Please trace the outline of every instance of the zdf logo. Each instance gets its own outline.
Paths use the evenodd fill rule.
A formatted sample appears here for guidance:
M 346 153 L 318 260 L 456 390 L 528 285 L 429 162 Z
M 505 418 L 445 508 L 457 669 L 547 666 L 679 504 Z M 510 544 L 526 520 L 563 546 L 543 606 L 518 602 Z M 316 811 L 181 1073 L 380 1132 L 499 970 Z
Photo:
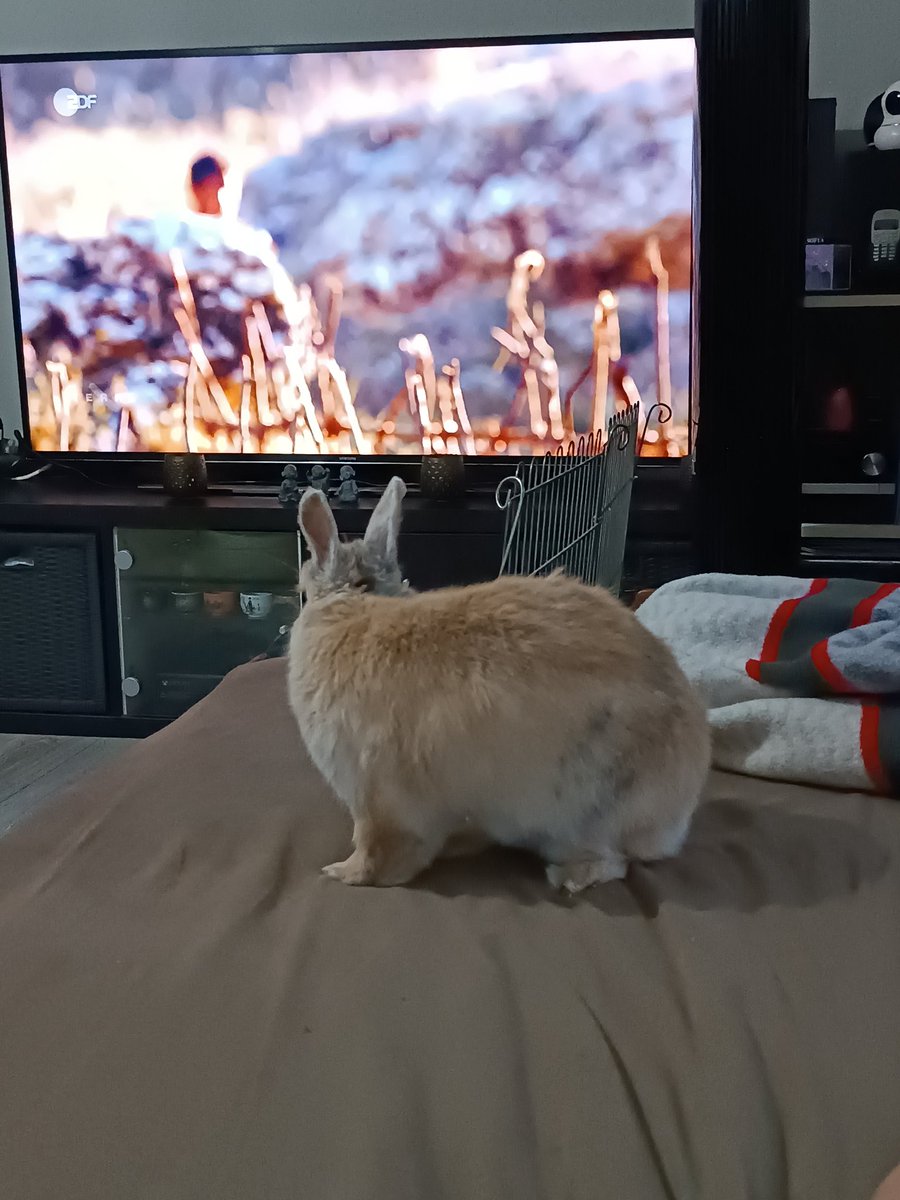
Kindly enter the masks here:
M 77 111 L 92 108 L 97 100 L 96 94 L 87 95 L 79 94 L 70 88 L 64 87 L 56 91 L 52 101 L 54 109 L 59 115 L 67 117 L 73 116 Z

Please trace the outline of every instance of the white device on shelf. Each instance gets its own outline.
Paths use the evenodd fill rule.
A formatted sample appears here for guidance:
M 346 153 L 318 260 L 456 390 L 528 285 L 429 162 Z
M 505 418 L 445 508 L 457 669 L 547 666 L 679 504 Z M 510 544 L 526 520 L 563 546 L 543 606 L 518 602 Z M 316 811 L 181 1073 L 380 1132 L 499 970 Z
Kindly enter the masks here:
M 890 85 L 883 94 L 881 98 L 882 122 L 874 135 L 874 145 L 880 150 L 889 150 L 900 149 L 900 80 Z
M 863 128 L 866 144 L 881 151 L 900 150 L 900 79 L 890 85 L 887 89 L 871 101 L 864 116 Z
M 894 262 L 897 256 L 897 249 L 900 242 L 900 210 L 894 209 L 884 209 L 876 211 L 873 215 L 871 226 L 871 243 L 872 259 L 874 263 Z

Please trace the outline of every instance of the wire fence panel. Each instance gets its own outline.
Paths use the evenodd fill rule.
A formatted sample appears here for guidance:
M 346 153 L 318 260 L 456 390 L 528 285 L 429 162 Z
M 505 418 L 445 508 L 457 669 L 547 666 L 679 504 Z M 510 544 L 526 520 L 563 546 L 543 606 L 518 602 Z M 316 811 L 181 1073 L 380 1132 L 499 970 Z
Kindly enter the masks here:
M 543 575 L 559 569 L 590 584 L 604 587 L 617 594 L 620 588 L 635 463 L 638 429 L 638 406 L 634 404 L 610 418 L 605 441 L 599 433 L 580 438 L 553 454 L 521 461 L 514 475 L 504 478 L 496 489 L 496 502 L 506 515 L 500 574 Z

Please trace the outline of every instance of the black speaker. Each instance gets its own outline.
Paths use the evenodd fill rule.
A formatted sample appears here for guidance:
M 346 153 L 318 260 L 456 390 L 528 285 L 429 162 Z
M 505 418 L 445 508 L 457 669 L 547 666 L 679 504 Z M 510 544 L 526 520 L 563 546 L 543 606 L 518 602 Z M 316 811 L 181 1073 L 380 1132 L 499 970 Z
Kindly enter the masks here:
M 800 301 L 804 287 L 805 156 L 808 103 L 809 0 L 696 0 L 699 95 L 699 209 L 696 268 L 694 273 L 696 325 L 693 370 L 698 416 L 695 460 L 697 539 L 700 570 L 766 574 L 793 574 L 799 561 L 800 489 L 796 411 Z
M 96 538 L 89 534 L 32 532 L 19 534 L 5 531 L 0 532 L 0 710 L 70 713 L 96 713 L 105 711 L 106 705 Z
M 807 120 L 807 180 L 806 239 L 827 242 L 835 241 L 835 156 L 836 98 L 816 98 L 809 101 Z

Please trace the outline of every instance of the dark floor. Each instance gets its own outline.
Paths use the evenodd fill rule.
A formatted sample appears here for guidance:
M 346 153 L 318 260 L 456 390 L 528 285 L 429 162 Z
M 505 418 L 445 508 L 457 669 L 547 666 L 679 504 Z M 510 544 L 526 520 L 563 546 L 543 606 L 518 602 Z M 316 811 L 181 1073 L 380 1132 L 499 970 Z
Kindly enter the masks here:
M 35 735 L 14 735 L 0 734 L 0 836 L 51 800 L 69 785 L 99 765 L 120 753 L 130 744 L 130 740 L 94 737 L 66 737 Z

